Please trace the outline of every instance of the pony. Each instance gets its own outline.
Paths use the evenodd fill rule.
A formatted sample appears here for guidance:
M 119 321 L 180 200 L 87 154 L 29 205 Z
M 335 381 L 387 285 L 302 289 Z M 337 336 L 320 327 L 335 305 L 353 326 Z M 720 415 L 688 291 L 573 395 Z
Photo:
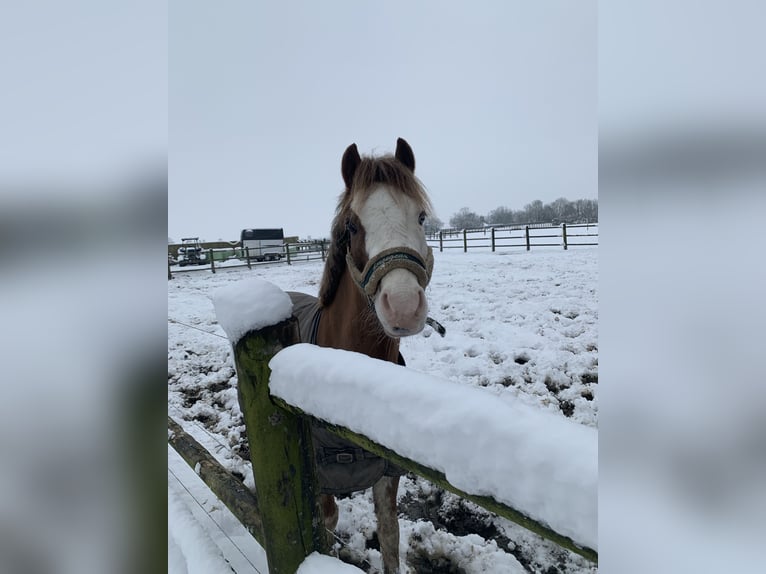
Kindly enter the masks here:
M 433 267 L 433 254 L 426 242 L 423 224 L 433 208 L 422 184 L 415 174 L 415 158 L 410 145 L 399 137 L 394 155 L 360 157 L 356 144 L 349 145 L 341 159 L 341 173 L 346 187 L 339 198 L 331 229 L 331 241 L 317 298 L 290 291 L 295 316 L 299 319 L 301 341 L 362 353 L 374 358 L 404 365 L 399 349 L 400 338 L 421 333 L 427 321 L 444 334 L 429 317 L 425 288 L 429 283 Z M 312 432 L 321 492 L 320 503 L 325 526 L 331 533 L 337 525 L 338 509 L 334 496 L 372 487 L 378 535 L 385 574 L 399 573 L 399 529 L 397 511 L 397 490 L 403 470 L 315 425 Z

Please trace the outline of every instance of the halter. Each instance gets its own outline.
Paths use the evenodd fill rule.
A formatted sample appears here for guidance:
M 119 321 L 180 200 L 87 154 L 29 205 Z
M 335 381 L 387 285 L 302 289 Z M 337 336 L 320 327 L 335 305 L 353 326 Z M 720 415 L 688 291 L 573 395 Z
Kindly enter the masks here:
M 355 282 L 371 301 L 372 300 L 383 277 L 390 271 L 398 268 L 407 270 L 413 273 L 416 277 L 420 286 L 424 289 L 430 281 L 434 263 L 432 250 L 429 246 L 425 262 L 418 252 L 413 249 L 405 247 L 398 247 L 384 250 L 375 257 L 369 260 L 361 272 L 357 268 L 349 250 L 346 255 L 347 266 Z
M 416 277 L 420 286 L 424 289 L 430 281 L 434 263 L 432 248 L 428 246 L 425 262 L 418 252 L 413 249 L 405 247 L 399 247 L 384 250 L 375 257 L 369 260 L 361 272 L 357 268 L 349 250 L 346 255 L 347 267 L 354 281 L 367 297 L 369 305 L 373 307 L 373 298 L 383 277 L 390 271 L 398 268 L 407 270 L 413 273 Z M 432 317 L 427 317 L 426 321 L 440 336 L 445 337 L 446 329 Z

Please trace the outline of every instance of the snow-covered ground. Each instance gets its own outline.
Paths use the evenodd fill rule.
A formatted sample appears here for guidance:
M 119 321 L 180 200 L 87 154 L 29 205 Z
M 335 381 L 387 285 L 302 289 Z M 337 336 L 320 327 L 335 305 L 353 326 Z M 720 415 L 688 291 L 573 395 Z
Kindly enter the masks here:
M 427 291 L 432 316 L 448 329 L 444 339 L 427 327 L 421 335 L 402 340 L 402 353 L 410 368 L 461 384 L 483 387 L 501 401 L 521 403 L 592 428 L 598 425 L 597 248 L 579 248 L 568 251 L 541 248 L 537 250 L 490 253 L 437 252 L 433 279 Z M 261 277 L 285 289 L 317 294 L 323 263 L 319 261 L 288 265 L 280 263 L 255 267 L 174 275 L 168 283 L 168 355 L 169 413 L 226 466 L 252 487 L 245 434 L 236 397 L 236 379 L 228 342 L 215 317 L 211 296 L 217 288 L 251 277 Z M 595 567 L 577 556 L 438 488 L 411 474 L 403 479 L 399 491 L 402 560 L 412 572 L 594 572 Z M 370 572 L 380 567 L 380 554 L 375 548 L 371 492 L 362 492 L 339 501 L 340 519 L 337 533 L 343 544 L 340 554 Z M 183 511 L 183 500 L 175 489 L 168 513 L 171 540 L 187 540 L 193 521 Z M 190 535 L 206 538 L 197 545 L 228 559 L 227 545 L 214 543 L 222 537 L 203 526 Z M 171 570 L 184 572 L 183 545 L 178 543 L 171 554 Z M 502 456 L 503 445 L 486 456 Z

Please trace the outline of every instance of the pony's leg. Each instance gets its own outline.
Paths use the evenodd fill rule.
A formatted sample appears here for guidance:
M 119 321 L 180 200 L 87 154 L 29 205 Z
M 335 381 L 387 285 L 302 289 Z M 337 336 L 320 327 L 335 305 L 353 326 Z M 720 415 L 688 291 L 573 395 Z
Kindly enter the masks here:
M 326 529 L 326 534 L 329 548 L 332 548 L 335 541 L 334 538 L 333 533 L 337 525 L 339 517 L 339 511 L 333 495 L 325 494 L 320 494 L 320 504 L 324 525 Z
M 377 529 L 384 566 L 384 574 L 399 574 L 399 530 L 396 499 L 399 481 L 399 477 L 390 477 L 384 476 L 373 485 L 373 493 L 374 505 L 377 522 Z

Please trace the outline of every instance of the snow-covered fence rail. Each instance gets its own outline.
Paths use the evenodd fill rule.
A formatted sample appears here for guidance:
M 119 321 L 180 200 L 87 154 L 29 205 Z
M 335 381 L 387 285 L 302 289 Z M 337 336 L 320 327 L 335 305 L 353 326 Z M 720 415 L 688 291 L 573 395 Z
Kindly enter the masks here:
M 280 351 L 270 362 L 270 388 L 273 401 L 290 412 L 306 415 L 334 433 L 434 483 L 591 560 L 597 560 L 597 431 L 567 420 L 555 414 L 519 404 L 507 403 L 486 391 L 454 383 L 356 353 L 300 343 Z
M 468 249 L 481 248 L 488 248 L 492 251 L 504 248 L 525 248 L 529 250 L 534 247 L 561 247 L 566 250 L 570 247 L 598 245 L 598 224 L 565 224 L 558 225 L 497 226 L 474 229 L 461 229 L 442 230 L 437 233 L 427 236 L 427 243 L 434 248 L 438 247 L 441 252 L 447 249 L 461 249 L 467 253 Z
M 258 538 L 257 528 L 251 529 L 266 551 L 270 574 L 292 572 L 314 551 L 326 553 L 328 543 L 317 501 L 318 490 L 309 422 L 318 422 L 342 437 L 409 470 L 592 561 L 597 562 L 597 440 L 595 430 L 529 407 L 505 402 L 483 390 L 467 387 L 354 353 L 301 344 L 289 297 L 277 287 L 256 278 L 223 287 L 214 296 L 217 317 L 233 344 L 240 406 L 245 420 L 257 493 L 257 508 L 263 536 Z

